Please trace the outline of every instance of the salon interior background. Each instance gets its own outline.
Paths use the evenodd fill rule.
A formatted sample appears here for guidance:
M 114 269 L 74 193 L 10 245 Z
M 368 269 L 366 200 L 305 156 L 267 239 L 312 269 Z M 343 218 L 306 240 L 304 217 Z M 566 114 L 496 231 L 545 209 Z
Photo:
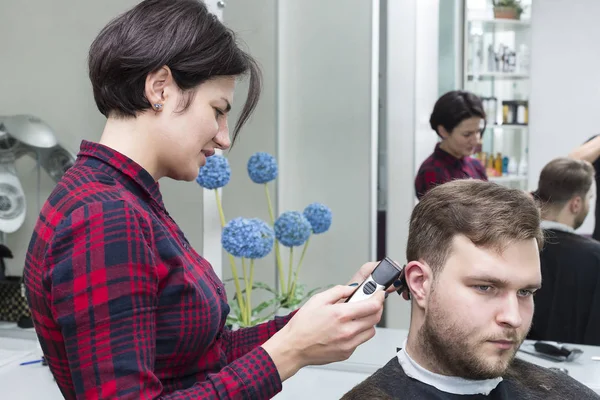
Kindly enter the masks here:
M 408 219 L 414 203 L 413 179 L 416 168 L 431 151 L 436 139 L 427 122 L 433 104 L 441 92 L 460 87 L 460 56 L 462 33 L 461 0 L 227 0 L 223 20 L 236 31 L 262 65 L 265 79 L 264 92 L 257 111 L 230 156 L 233 172 L 232 182 L 224 189 L 224 206 L 229 216 L 255 216 L 268 219 L 262 188 L 251 183 L 245 173 L 245 161 L 255 150 L 276 154 L 280 165 L 277 202 L 279 210 L 300 209 L 314 200 L 328 204 L 335 214 L 331 232 L 312 241 L 301 277 L 310 286 L 345 282 L 360 264 L 376 256 L 376 218 L 378 207 L 387 209 L 386 254 L 403 262 Z M 86 72 L 86 51 L 100 28 L 113 16 L 135 4 L 138 0 L 72 0 L 4 2 L 0 2 L 0 115 L 34 114 L 51 125 L 63 145 L 76 153 L 81 139 L 98 139 L 105 121 L 95 107 Z M 534 188 L 541 167 L 553 157 L 562 155 L 597 132 L 597 110 L 600 105 L 600 53 L 595 50 L 600 31 L 594 17 L 600 14 L 600 1 L 533 0 L 529 156 L 529 189 Z M 195 183 L 164 181 L 161 186 L 168 208 L 196 248 L 203 252 L 203 193 Z M 16 166 L 27 197 L 28 214 L 24 226 L 6 239 L 16 258 L 7 261 L 8 274 L 21 275 L 26 250 L 37 213 L 36 173 L 31 158 L 21 158 Z M 409 305 L 394 297 L 386 306 L 386 326 L 407 327 Z M 258 270 L 256 280 L 275 283 L 274 268 Z M 53 188 L 53 181 L 44 175 L 40 193 L 44 200 Z M 593 211 L 580 231 L 592 232 Z M 224 279 L 230 274 L 224 264 Z M 237 98 L 243 98 L 243 84 Z

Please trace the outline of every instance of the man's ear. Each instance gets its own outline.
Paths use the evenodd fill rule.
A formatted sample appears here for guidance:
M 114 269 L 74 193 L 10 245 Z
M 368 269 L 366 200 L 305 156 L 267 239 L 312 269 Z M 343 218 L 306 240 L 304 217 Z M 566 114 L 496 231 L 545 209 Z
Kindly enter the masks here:
M 411 297 L 420 307 L 425 308 L 432 284 L 433 280 L 433 274 L 431 269 L 426 262 L 420 261 L 412 261 L 408 263 L 404 269 L 406 281 L 411 294 Z
M 582 197 L 580 196 L 574 196 L 569 202 L 569 210 L 574 214 L 579 214 L 584 206 Z

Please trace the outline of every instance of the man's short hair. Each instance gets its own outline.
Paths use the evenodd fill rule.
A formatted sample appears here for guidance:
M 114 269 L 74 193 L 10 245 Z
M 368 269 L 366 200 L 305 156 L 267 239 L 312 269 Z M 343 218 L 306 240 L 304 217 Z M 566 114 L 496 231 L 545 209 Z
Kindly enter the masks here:
M 561 207 L 575 196 L 585 197 L 590 189 L 594 180 L 595 172 L 594 167 L 587 161 L 563 157 L 550 161 L 541 171 L 536 195 L 541 202 L 548 207 Z
M 510 242 L 535 239 L 541 249 L 543 242 L 543 235 L 540 225 L 540 212 L 532 197 L 523 191 L 506 187 L 490 182 L 472 179 L 451 181 L 433 188 L 424 196 L 414 209 L 411 216 L 407 249 L 407 261 L 423 260 L 429 264 L 435 274 L 439 274 L 451 251 L 453 239 L 456 235 L 464 235 L 477 247 L 492 248 L 500 253 Z

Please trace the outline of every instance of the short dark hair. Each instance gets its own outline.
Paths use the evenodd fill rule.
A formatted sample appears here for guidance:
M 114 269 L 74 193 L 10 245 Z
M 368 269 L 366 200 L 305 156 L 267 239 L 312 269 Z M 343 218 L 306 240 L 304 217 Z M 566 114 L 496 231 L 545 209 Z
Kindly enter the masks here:
M 486 118 L 486 116 L 481 99 L 476 95 L 467 91 L 458 90 L 448 92 L 441 96 L 436 102 L 430 118 L 430 127 L 441 137 L 438 128 L 441 124 L 449 134 L 464 120 L 474 117 L 478 117 L 482 118 L 485 124 Z M 485 129 L 485 125 L 482 131 L 482 133 Z
M 595 175 L 595 169 L 588 161 L 562 157 L 553 160 L 544 166 L 540 174 L 537 191 L 535 193 L 538 199 L 547 207 L 561 207 L 574 197 L 577 196 L 584 198 L 592 185 Z
M 426 193 L 415 207 L 411 215 L 407 248 L 407 261 L 416 261 L 422 259 L 429 264 L 435 275 L 441 270 L 451 252 L 452 242 L 456 235 L 465 235 L 476 247 L 491 248 L 500 252 L 511 242 L 532 239 L 536 240 L 541 250 L 543 243 L 543 235 L 540 225 L 540 212 L 532 197 L 521 190 L 506 187 L 496 183 L 472 179 L 463 179 L 448 182 L 433 188 Z
M 90 47 L 88 61 L 90 78 L 97 107 L 104 116 L 135 117 L 137 113 L 152 108 L 145 94 L 145 81 L 148 74 L 164 66 L 171 68 L 174 81 L 184 93 L 211 79 L 220 76 L 237 76 L 249 73 L 250 77 L 248 96 L 233 133 L 232 143 L 256 106 L 261 92 L 261 73 L 256 61 L 238 46 L 234 32 L 224 26 L 201 0 L 144 0 L 133 8 L 114 19 L 101 31 Z M 191 94 L 181 108 L 186 111 L 192 100 Z

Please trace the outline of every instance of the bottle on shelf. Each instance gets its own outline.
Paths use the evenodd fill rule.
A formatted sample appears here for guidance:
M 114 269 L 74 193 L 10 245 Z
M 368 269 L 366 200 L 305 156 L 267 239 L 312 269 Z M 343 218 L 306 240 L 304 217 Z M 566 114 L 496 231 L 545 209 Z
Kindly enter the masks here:
M 518 171 L 518 164 L 515 158 L 515 157 L 510 156 L 509 159 L 507 169 L 508 175 L 517 175 Z
M 502 156 L 500 152 L 498 152 L 494 161 L 494 168 L 497 175 L 495 176 L 502 176 Z
M 528 152 L 526 148 L 525 150 L 518 165 L 518 175 L 521 176 L 526 176 L 528 172 L 528 168 L 527 155 Z

